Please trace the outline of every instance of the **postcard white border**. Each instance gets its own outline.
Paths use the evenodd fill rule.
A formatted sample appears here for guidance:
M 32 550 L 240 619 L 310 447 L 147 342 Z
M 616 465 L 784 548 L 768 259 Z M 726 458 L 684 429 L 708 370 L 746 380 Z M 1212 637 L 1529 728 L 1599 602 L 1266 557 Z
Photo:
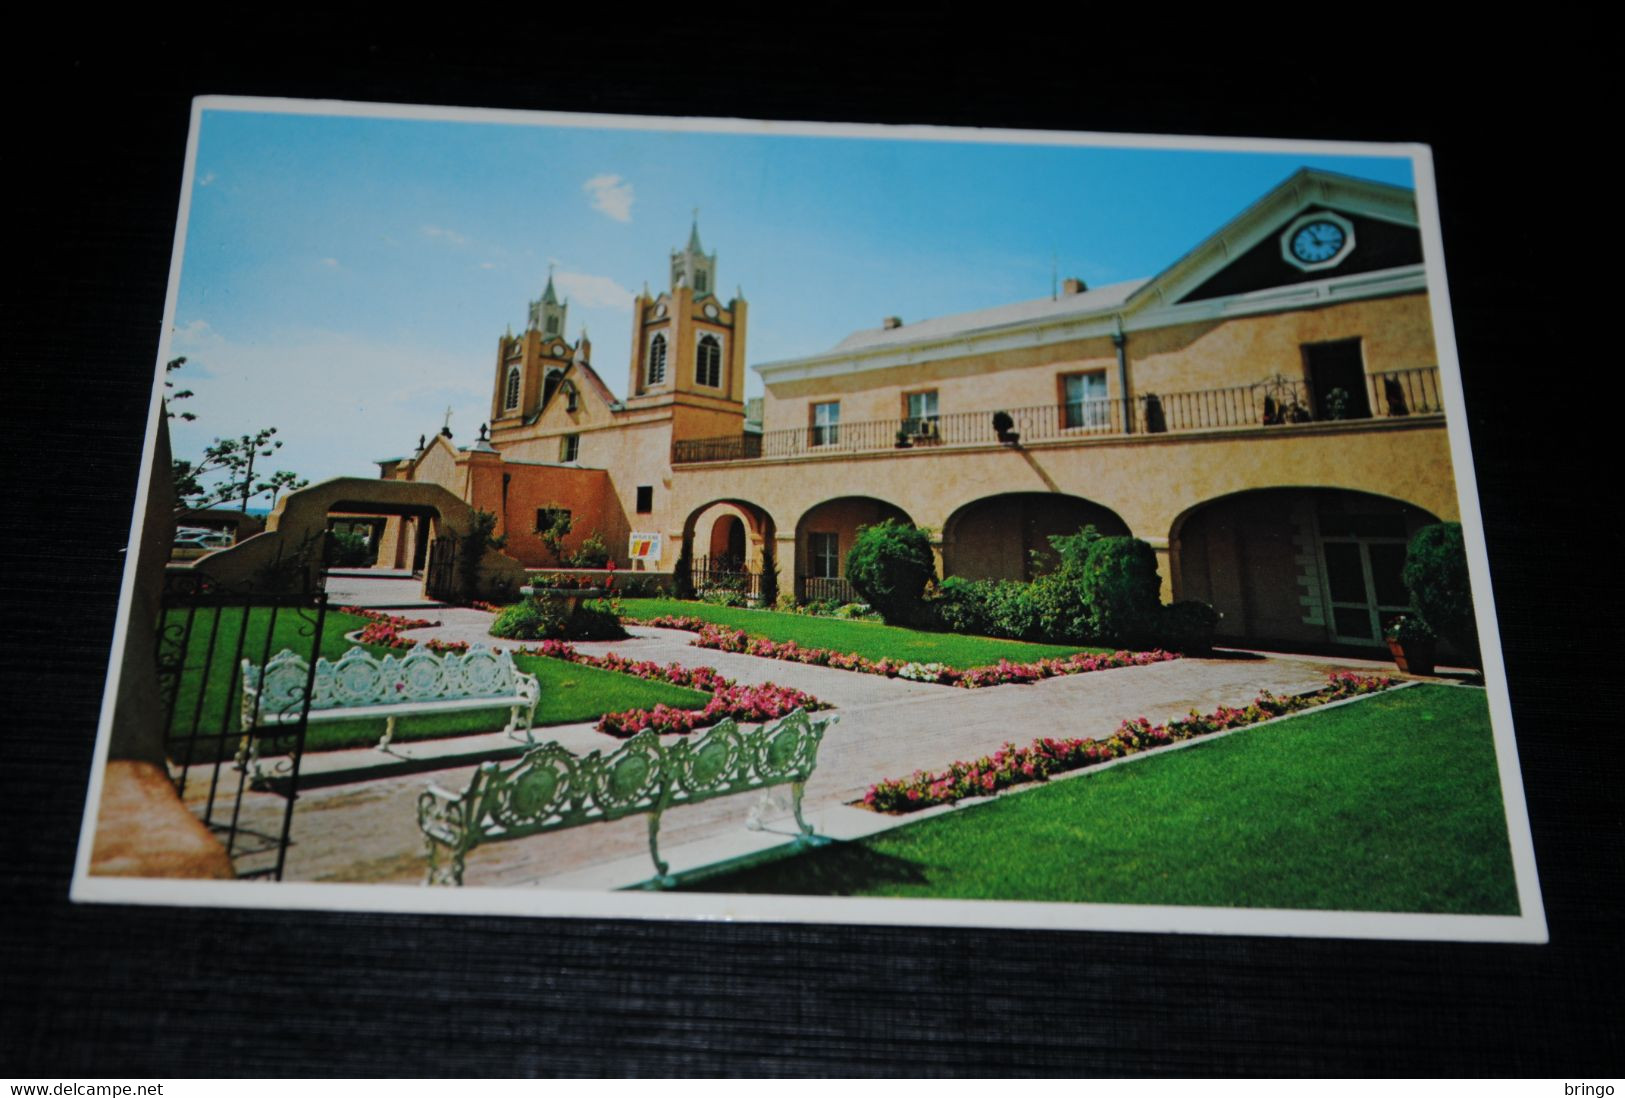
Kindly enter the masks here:
M 1332 938 L 1541 943 L 1548 941 L 1494 607 L 1450 304 L 1431 151 L 1421 144 L 1067 132 L 586 114 L 262 98 L 207 96 L 193 100 L 161 337 L 129 544 L 139 544 L 161 411 L 165 361 L 169 361 L 203 112 L 232 111 L 583 128 L 1056 146 L 1393 157 L 1411 160 L 1452 461 L 1476 606 L 1484 674 L 1521 915 L 1493 916 L 957 900 L 750 896 L 691 893 L 584 892 L 530 888 L 427 888 L 410 886 L 208 881 L 91 876 L 89 868 L 136 574 L 136 553 L 127 557 L 70 897 L 74 902 L 416 913 L 1086 930 Z

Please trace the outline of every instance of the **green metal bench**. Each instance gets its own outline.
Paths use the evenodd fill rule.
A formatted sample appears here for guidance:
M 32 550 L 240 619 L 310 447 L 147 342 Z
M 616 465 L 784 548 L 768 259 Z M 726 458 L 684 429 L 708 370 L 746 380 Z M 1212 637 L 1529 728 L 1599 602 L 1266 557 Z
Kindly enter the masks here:
M 514 765 L 482 764 L 463 793 L 452 793 L 432 784 L 418 799 L 418 821 L 428 843 L 428 885 L 462 885 L 466 855 L 480 845 L 647 813 L 649 846 L 659 886 L 674 883 L 657 845 L 662 814 L 669 808 L 779 785 L 790 785 L 798 844 L 813 840 L 814 832 L 802 817 L 802 794 L 816 764 L 817 750 L 826 729 L 838 719 L 832 715 L 813 720 L 800 708 L 773 725 L 744 731 L 730 718 L 701 733 L 664 746 L 653 729 L 642 731 L 608 754 L 595 750 L 580 757 L 555 742 L 532 748 Z

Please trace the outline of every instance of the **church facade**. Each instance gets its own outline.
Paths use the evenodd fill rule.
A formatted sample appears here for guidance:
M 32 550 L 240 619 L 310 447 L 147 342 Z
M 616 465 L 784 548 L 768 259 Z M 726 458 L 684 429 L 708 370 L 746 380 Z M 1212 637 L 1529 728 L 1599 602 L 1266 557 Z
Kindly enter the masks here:
M 1220 636 L 1300 647 L 1380 644 L 1382 623 L 1406 605 L 1398 574 L 1407 540 L 1422 524 L 1459 518 L 1417 213 L 1411 190 L 1302 169 L 1155 276 L 1092 289 L 1070 279 L 1050 298 L 908 323 L 891 317 L 817 355 L 753 365 L 765 385 L 759 422 L 746 420 L 746 301 L 717 294 L 717 254 L 704 252 L 697 229 L 672 257 L 668 290 L 636 296 L 631 359 L 619 398 L 593 366 L 587 338 L 565 339 L 568 304 L 549 285 L 530 307 L 524 332 L 497 341 L 489 436 L 463 449 L 440 435 L 408 459 L 382 464 L 385 478 L 436 482 L 497 519 L 509 553 L 533 568 L 559 563 L 541 536 L 561 510 L 571 515 L 567 552 L 594 531 L 612 548 L 618 566 L 670 573 L 682 558 L 723 557 L 777 570 L 780 589 L 806 599 L 842 595 L 845 557 L 860 526 L 894 516 L 931 530 L 941 575 L 1025 579 L 1042 566 L 1048 536 L 1091 524 L 1104 533 L 1137 535 L 1157 549 L 1166 598 L 1201 598 L 1221 610 Z M 426 532 L 397 522 L 386 535 L 381 565 L 421 565 Z

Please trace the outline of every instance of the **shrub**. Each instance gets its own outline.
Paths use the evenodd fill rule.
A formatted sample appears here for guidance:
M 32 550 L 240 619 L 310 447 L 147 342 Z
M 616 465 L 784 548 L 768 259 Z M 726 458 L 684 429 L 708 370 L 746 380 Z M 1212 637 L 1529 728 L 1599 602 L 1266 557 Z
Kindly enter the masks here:
M 873 609 L 868 603 L 854 602 L 839 605 L 834 612 L 836 618 L 846 620 L 863 620 L 873 616 Z
M 1398 642 L 1402 645 L 1410 645 L 1425 644 L 1436 639 L 1437 634 L 1424 619 L 1415 614 L 1402 614 L 1393 619 L 1384 629 L 1384 638 Z
M 1079 592 L 1084 610 L 1083 624 L 1087 638 L 1114 643 L 1136 643 L 1154 633 L 1160 605 L 1160 584 L 1154 551 L 1146 541 L 1130 537 L 1102 537 L 1091 542 L 1081 571 Z M 1071 570 L 1064 564 L 1060 575 Z
M 582 604 L 573 615 L 567 614 L 567 603 L 561 599 L 534 596 L 506 608 L 497 617 L 490 629 L 491 635 L 506 639 L 533 640 L 601 640 L 624 639 L 627 635 L 616 614 L 601 604 Z
M 327 539 L 324 549 L 324 562 L 330 567 L 369 567 L 374 563 L 376 552 L 364 534 L 330 528 L 327 533 Z
M 532 596 L 503 610 L 497 617 L 490 628 L 491 635 L 506 639 L 538 640 L 564 638 L 568 622 L 563 603 L 558 600 Z
M 609 548 L 598 531 L 589 533 L 575 553 L 571 554 L 567 562 L 571 566 L 579 568 L 602 568 L 611 560 L 611 554 Z
M 1461 524 L 1443 523 L 1421 528 L 1410 542 L 1402 576 L 1411 597 L 1412 606 L 1428 625 L 1477 664 L 1478 660 L 1477 628 Z
M 847 557 L 846 578 L 888 623 L 906 623 L 919 617 L 925 586 L 935 573 L 935 567 L 929 536 L 926 531 L 912 525 L 889 519 L 881 523 L 861 528 Z
M 618 615 L 611 609 L 601 604 L 591 604 L 583 603 L 569 620 L 566 627 L 567 639 L 588 641 L 625 639 L 629 635 L 621 625 Z
M 1213 637 L 1220 615 L 1211 605 L 1195 600 L 1183 600 L 1161 608 L 1157 627 L 1158 643 L 1167 648 L 1189 655 L 1206 654 L 1211 651 Z
M 797 613 L 799 608 L 792 591 L 779 591 L 773 601 L 773 610 L 784 613 Z
M 674 567 L 673 588 L 673 596 L 681 601 L 695 598 L 692 571 L 692 538 L 684 537 L 677 560 Z

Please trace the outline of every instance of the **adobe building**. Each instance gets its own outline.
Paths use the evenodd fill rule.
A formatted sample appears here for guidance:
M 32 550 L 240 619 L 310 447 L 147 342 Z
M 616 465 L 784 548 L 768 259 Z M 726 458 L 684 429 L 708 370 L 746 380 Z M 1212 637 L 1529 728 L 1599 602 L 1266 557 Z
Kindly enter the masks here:
M 1104 533 L 1137 535 L 1157 549 L 1166 598 L 1207 600 L 1223 613 L 1220 636 L 1286 646 L 1379 645 L 1381 624 L 1408 602 L 1398 575 L 1409 536 L 1423 524 L 1460 518 L 1442 406 L 1421 237 L 1411 190 L 1301 169 L 1165 270 L 1148 278 L 1092 288 L 1070 279 L 1050 298 L 908 323 L 896 317 L 846 337 L 822 354 L 754 365 L 765 386 L 759 423 L 747 421 L 744 397 L 747 302 L 716 295 L 717 254 L 703 252 L 697 229 L 672 256 L 669 289 L 633 302 L 633 358 L 619 399 L 593 367 L 588 338 L 564 339 L 567 308 L 549 280 L 522 333 L 497 340 L 489 437 L 463 449 L 437 435 L 410 458 L 381 464 L 385 478 L 432 481 L 497 517 L 510 554 L 533 568 L 557 564 L 537 531 L 558 508 L 572 513 L 569 549 L 597 530 L 627 568 L 632 535 L 658 535 L 658 551 L 636 566 L 670 573 L 682 554 L 740 559 L 758 569 L 770 550 L 781 588 L 806 599 L 842 595 L 844 559 L 860 526 L 891 516 L 931 529 L 942 576 L 1029 578 L 1053 535 L 1091 524 Z M 422 566 L 426 534 L 396 522 L 382 539 L 381 566 Z

